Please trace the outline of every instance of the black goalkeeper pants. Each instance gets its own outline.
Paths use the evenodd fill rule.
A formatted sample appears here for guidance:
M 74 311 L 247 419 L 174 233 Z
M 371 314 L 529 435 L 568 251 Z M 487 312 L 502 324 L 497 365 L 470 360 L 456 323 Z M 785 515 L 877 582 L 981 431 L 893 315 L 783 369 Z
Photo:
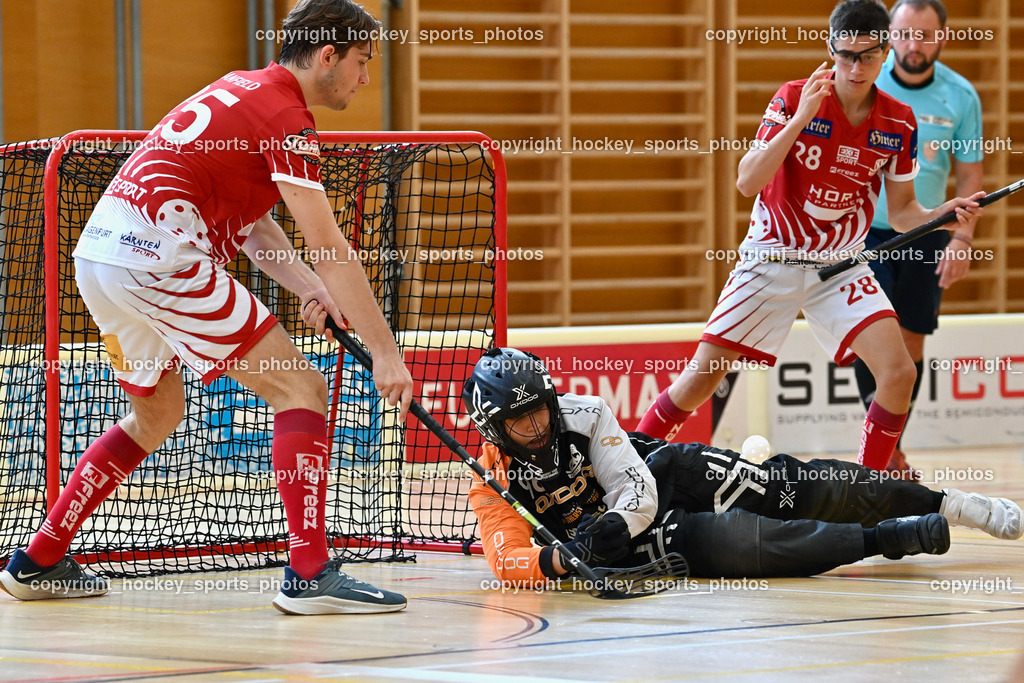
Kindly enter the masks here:
M 686 444 L 663 448 L 649 456 L 648 463 L 658 482 L 660 504 L 658 518 L 645 532 L 634 539 L 629 565 L 646 563 L 668 552 L 678 552 L 687 558 L 693 576 L 733 578 L 737 577 L 808 576 L 865 558 L 863 530 L 889 518 L 925 514 L 935 511 L 936 494 L 920 484 L 889 479 L 863 466 L 839 460 L 813 460 L 806 463 L 786 455 L 778 455 L 757 466 L 742 459 L 737 453 L 715 449 L 698 449 Z

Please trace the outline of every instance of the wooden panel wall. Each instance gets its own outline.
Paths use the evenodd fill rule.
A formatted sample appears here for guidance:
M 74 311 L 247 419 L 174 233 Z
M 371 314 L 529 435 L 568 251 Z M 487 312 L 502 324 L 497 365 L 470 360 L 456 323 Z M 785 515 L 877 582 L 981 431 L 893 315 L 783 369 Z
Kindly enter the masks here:
M 395 51 L 395 121 L 413 129 L 477 128 L 505 145 L 510 177 L 509 247 L 543 250 L 542 261 L 510 262 L 510 326 L 705 320 L 732 263 L 704 257 L 707 250 L 736 248 L 744 232 L 752 202 L 735 191 L 735 168 L 771 95 L 782 82 L 807 76 L 828 54 L 815 32 L 825 28 L 835 0 L 766 5 L 758 0 L 683 1 L 657 0 L 627 6 L 602 0 L 509 0 L 498 6 L 481 0 L 408 0 L 393 21 L 420 37 L 439 36 Z M 987 189 L 996 189 L 1024 175 L 1024 143 L 1012 144 L 1024 136 L 1024 87 L 1013 75 L 1024 71 L 1024 23 L 1024 6 L 1007 0 L 948 0 L 951 30 L 982 35 L 981 39 L 951 40 L 942 60 L 975 82 L 984 103 L 984 141 L 992 150 L 985 162 Z M 946 293 L 945 313 L 1024 311 L 1024 201 L 1014 198 L 989 209 L 974 245 L 988 256 L 976 262 L 968 279 Z M 633 149 L 587 152 L 569 148 L 572 140 L 633 141 Z M 714 30 L 761 29 L 763 40 L 727 41 Z M 643 148 L 646 141 L 668 145 L 681 140 L 698 149 L 655 154 Z M 524 145 L 559 138 L 561 147 L 536 153 Z M 483 44 L 486 29 L 503 29 L 504 37 Z
M 117 129 L 115 49 L 115 13 L 113 0 L 0 0 L 2 16 L 4 141 L 18 141 L 61 135 L 73 130 L 90 128 Z M 150 128 L 174 106 L 229 70 L 247 69 L 246 0 L 176 0 L 172 2 L 142 0 L 143 128 Z M 345 112 L 333 112 L 320 107 L 313 111 L 321 130 L 380 130 L 383 119 L 383 65 L 379 57 L 371 64 L 371 80 Z M 277 27 L 295 0 L 275 0 Z M 380 16 L 382 0 L 365 0 L 361 3 L 375 16 Z M 126 54 L 129 72 L 131 78 L 130 54 Z M 132 118 L 129 94 L 129 126 Z
M 609 0 L 406 0 L 390 13 L 391 28 L 411 30 L 406 40 L 388 40 L 390 89 L 384 87 L 383 59 L 371 63 L 371 81 L 347 112 L 314 111 L 320 129 L 380 129 L 390 107 L 394 129 L 480 129 L 504 146 L 510 177 L 509 243 L 516 255 L 535 257 L 510 263 L 510 325 L 519 326 L 704 320 L 731 264 L 704 257 L 707 250 L 735 248 L 747 221 L 750 203 L 734 190 L 735 166 L 742 151 L 721 150 L 722 143 L 741 146 L 752 136 L 767 101 L 780 82 L 805 76 L 826 56 L 821 41 L 800 40 L 800 34 L 825 27 L 834 0 L 766 5 L 756 0 L 655 0 L 627 5 Z M 114 0 L 1 0 L 5 139 L 20 140 L 59 135 L 78 128 L 116 128 Z M 987 189 L 994 189 L 1024 175 L 1024 80 L 1024 5 L 1007 0 L 948 0 L 952 30 L 989 33 L 980 40 L 951 40 L 942 59 L 974 82 L 983 98 L 985 141 L 993 150 L 985 161 Z M 144 127 L 152 126 L 168 109 L 222 73 L 247 66 L 244 0 L 143 0 Z M 992 257 L 976 262 L 968 279 L 946 293 L 946 313 L 1024 311 L 1024 202 L 1015 197 L 989 209 L 974 246 Z M 772 29 L 787 29 L 787 40 L 731 42 L 708 38 L 708 29 Z M 380 17 L 382 0 L 368 0 L 366 7 Z M 294 2 L 275 0 L 280 18 Z
M 692 319 L 704 314 L 714 280 L 704 253 L 714 230 L 709 220 L 715 197 L 712 158 L 682 141 L 708 141 L 714 117 L 713 44 L 701 38 L 711 22 L 711 4 L 681 0 L 653 0 L 626 14 L 618 1 L 598 0 L 570 5 L 569 0 L 513 0 L 500 4 L 451 0 L 412 0 L 396 16 L 396 26 L 409 30 L 418 41 L 396 54 L 396 91 L 409 93 L 395 104 L 397 125 L 419 129 L 472 128 L 482 130 L 502 146 L 509 171 L 509 245 L 516 258 L 522 249 L 544 258 L 509 261 L 510 326 L 622 323 Z M 654 141 L 672 140 L 672 149 L 654 150 Z

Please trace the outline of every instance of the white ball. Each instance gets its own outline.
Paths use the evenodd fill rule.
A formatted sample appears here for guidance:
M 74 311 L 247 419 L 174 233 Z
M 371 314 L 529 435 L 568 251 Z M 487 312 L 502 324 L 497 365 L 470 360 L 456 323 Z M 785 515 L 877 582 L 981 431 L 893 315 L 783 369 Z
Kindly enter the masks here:
M 743 443 L 741 449 L 741 453 L 744 459 L 757 465 L 770 457 L 772 452 L 771 446 L 768 440 L 764 437 L 760 435 L 750 435 Z

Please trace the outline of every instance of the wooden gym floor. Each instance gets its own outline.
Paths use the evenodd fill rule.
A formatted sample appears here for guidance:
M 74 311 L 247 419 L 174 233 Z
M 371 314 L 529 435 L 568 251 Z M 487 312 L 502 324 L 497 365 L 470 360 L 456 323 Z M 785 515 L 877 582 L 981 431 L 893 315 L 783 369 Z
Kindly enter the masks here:
M 730 681 L 815 680 L 1022 681 L 1014 671 L 1024 645 L 1024 542 L 998 541 L 974 530 L 954 529 L 952 550 L 944 556 L 919 556 L 896 562 L 873 558 L 814 578 L 737 582 L 696 581 L 658 596 L 621 602 L 602 601 L 581 593 L 499 592 L 486 587 L 492 577 L 483 558 L 420 552 L 417 563 L 348 566 L 350 574 L 410 597 L 407 611 L 385 615 L 289 617 L 270 607 L 280 570 L 181 575 L 112 583 L 112 594 L 97 599 L 20 603 L 0 596 L 0 682 L 235 681 L 246 683 L 281 681 L 665 681 L 712 679 Z M 1024 464 L 1018 449 L 912 454 L 911 462 L 930 475 L 935 469 L 990 471 L 992 478 L 960 487 L 1024 501 Z

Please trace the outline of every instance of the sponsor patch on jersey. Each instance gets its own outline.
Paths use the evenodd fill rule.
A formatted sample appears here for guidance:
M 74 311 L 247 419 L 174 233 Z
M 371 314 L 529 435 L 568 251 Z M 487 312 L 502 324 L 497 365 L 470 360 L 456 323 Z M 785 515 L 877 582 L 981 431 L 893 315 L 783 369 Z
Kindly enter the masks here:
M 299 134 L 293 134 L 285 137 L 282 147 L 285 151 L 291 152 L 304 158 L 306 162 L 316 165 L 320 164 L 320 153 L 319 140 L 316 131 L 310 128 L 302 129 Z
M 132 252 L 154 260 L 161 260 L 161 256 L 157 252 L 161 245 L 161 241 L 138 237 L 132 231 L 121 235 L 119 240 L 120 244 L 130 248 Z
M 801 132 L 818 137 L 825 138 L 831 138 L 831 133 L 832 123 L 830 120 L 819 118 L 814 118 Z
M 955 124 L 952 119 L 945 117 L 937 116 L 926 114 L 920 114 L 916 117 L 920 123 L 929 124 L 947 128 L 953 128 Z
M 883 149 L 890 151 L 899 151 L 902 146 L 903 135 L 898 133 L 890 133 L 875 129 L 870 129 L 868 136 L 868 147 Z M 914 156 L 917 156 L 915 151 Z
M 110 364 L 116 371 L 125 372 L 127 368 L 126 360 L 118 339 L 116 335 L 104 335 L 100 338 L 106 348 Z
M 583 464 L 583 457 L 574 444 L 570 444 L 570 460 L 568 468 L 568 473 L 570 477 L 575 477 L 579 475 L 582 470 Z
M 780 97 L 776 97 L 771 101 L 764 114 L 763 118 L 765 125 L 771 126 L 778 125 L 784 125 L 788 122 L 789 118 L 786 114 L 785 100 Z
M 857 165 L 859 158 L 859 149 L 855 147 L 843 145 L 839 145 L 836 158 L 838 162 L 850 165 Z

